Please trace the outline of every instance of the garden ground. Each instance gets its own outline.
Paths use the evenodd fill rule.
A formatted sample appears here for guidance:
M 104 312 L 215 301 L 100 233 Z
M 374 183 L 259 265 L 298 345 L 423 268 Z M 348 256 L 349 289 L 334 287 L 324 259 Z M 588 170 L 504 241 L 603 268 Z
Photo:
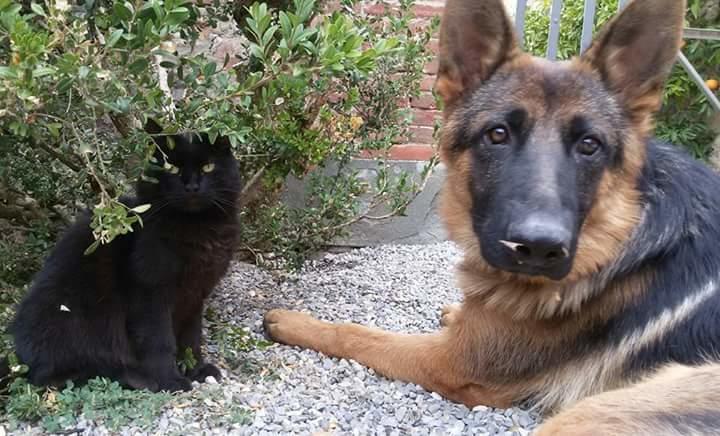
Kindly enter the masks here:
M 129 397 L 111 407 L 93 407 L 93 402 L 104 393 L 76 395 L 71 401 L 60 393 L 52 395 L 46 416 L 36 424 L 4 424 L 11 434 L 43 434 L 47 428 L 61 428 L 68 434 L 75 430 L 85 435 L 123 434 L 181 435 L 195 434 L 397 434 L 500 434 L 527 435 L 535 425 L 537 416 L 519 408 L 504 410 L 480 407 L 471 410 L 448 401 L 415 385 L 385 379 L 354 362 L 329 358 L 315 352 L 265 342 L 262 335 L 262 316 L 269 309 L 279 307 L 307 310 L 325 320 L 358 322 L 397 331 L 426 332 L 438 329 L 439 311 L 443 305 L 460 300 L 461 296 L 454 284 L 453 267 L 461 255 L 454 245 L 448 242 L 421 246 L 384 246 L 326 255 L 309 263 L 304 270 L 297 274 L 271 273 L 248 264 L 236 263 L 216 291 L 208 312 L 208 350 L 212 360 L 225 362 L 225 379 L 218 383 L 213 380 L 190 393 L 171 396 Z M 83 404 L 69 405 L 73 401 Z

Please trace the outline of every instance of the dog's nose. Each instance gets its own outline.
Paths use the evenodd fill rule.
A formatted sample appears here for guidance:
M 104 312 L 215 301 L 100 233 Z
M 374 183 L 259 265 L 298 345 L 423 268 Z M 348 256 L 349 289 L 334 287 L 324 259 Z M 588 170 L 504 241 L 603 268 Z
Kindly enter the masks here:
M 536 213 L 528 216 L 517 224 L 513 224 L 508 228 L 508 239 L 499 241 L 510 249 L 515 260 L 519 264 L 526 264 L 530 266 L 543 268 L 555 266 L 561 263 L 569 261 L 572 238 L 572 233 L 567 224 L 560 218 L 545 214 Z

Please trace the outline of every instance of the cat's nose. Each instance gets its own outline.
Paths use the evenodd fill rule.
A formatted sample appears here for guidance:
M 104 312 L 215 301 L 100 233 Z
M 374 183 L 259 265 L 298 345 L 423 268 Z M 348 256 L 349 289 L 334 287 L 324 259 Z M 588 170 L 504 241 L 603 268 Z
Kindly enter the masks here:
M 199 184 L 195 182 L 191 182 L 186 184 L 185 187 L 186 192 L 195 193 L 199 191 Z

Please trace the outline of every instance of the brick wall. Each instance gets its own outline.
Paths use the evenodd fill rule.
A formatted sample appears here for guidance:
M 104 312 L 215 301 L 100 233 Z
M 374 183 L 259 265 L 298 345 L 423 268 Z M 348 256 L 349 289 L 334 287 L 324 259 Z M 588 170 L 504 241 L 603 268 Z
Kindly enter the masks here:
M 409 137 L 406 143 L 396 145 L 391 151 L 391 158 L 399 160 L 426 160 L 432 157 L 435 152 L 435 144 L 433 138 L 433 131 L 436 120 L 440 119 L 440 113 L 437 109 L 432 91 L 436 77 L 438 65 L 435 58 L 424 67 L 425 74 L 421 84 L 421 93 L 419 97 L 411 100 L 409 105 L 413 113 L 413 121 L 411 125 Z M 414 24 L 418 26 L 426 26 L 434 16 L 441 16 L 445 2 L 445 0 L 418 0 L 414 10 L 416 18 Z M 381 15 L 386 10 L 382 4 L 376 4 L 374 0 L 366 0 L 365 11 L 369 14 Z M 514 15 L 516 0 L 504 0 L 506 8 L 510 15 Z M 437 35 L 430 42 L 430 48 L 437 57 L 438 47 Z M 528 4 L 532 3 L 537 0 L 530 0 Z M 387 3 L 392 3 L 392 0 L 386 0 Z
M 437 73 L 437 59 L 434 59 L 424 67 L 424 76 L 421 83 L 421 94 L 416 98 L 412 98 L 407 104 L 411 108 L 413 116 L 407 142 L 394 146 L 390 154 L 391 159 L 404 160 L 429 160 L 435 153 L 433 134 L 435 122 L 440 119 L 440 113 L 437 109 L 432 91 Z M 428 25 L 434 16 L 441 16 L 445 0 L 425 0 L 418 1 L 414 8 L 415 19 L 413 25 L 422 28 Z M 368 1 L 368 5 L 364 9 L 366 13 L 373 15 L 382 15 L 385 11 L 384 5 Z M 437 34 L 428 44 L 433 54 L 437 55 L 438 45 Z

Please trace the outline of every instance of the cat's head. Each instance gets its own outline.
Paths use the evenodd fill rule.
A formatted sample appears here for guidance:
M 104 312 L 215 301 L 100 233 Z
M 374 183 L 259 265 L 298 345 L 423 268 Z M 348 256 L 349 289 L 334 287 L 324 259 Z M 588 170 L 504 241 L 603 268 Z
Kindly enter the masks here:
M 156 210 L 160 208 L 188 213 L 214 212 L 234 213 L 241 186 L 238 167 L 227 138 L 219 136 L 212 144 L 207 135 L 194 133 L 171 135 L 162 135 L 162 128 L 150 119 L 144 129 L 152 135 L 157 146 L 150 164 L 138 184 L 138 196 L 140 201 L 151 203 Z

